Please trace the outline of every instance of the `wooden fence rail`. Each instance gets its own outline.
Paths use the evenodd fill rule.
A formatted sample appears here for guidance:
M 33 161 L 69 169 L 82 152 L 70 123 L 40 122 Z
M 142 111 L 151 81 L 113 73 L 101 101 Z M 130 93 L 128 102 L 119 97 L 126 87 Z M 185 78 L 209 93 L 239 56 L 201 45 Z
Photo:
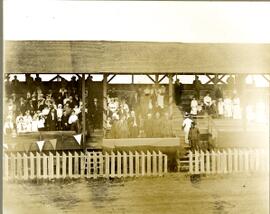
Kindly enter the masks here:
M 161 176 L 167 173 L 167 157 L 165 154 L 147 151 L 147 153 L 142 152 L 128 153 L 124 152 L 120 153 L 120 152 L 115 153 L 89 152 L 86 153 L 82 152 L 67 153 L 63 152 L 54 154 L 50 153 L 47 155 L 43 153 L 35 153 L 37 154 L 30 153 L 30 155 L 18 153 L 9 155 L 4 154 L 3 161 L 3 178 L 6 180 L 18 180 L 41 179 L 77 178 L 119 177 L 148 176 Z
M 189 174 L 207 174 L 224 173 L 247 172 L 261 171 L 262 172 L 269 172 L 269 155 L 267 150 L 263 149 L 228 149 L 220 151 L 220 150 L 208 152 L 198 151 L 193 152 L 189 150 L 188 158 L 189 156 Z

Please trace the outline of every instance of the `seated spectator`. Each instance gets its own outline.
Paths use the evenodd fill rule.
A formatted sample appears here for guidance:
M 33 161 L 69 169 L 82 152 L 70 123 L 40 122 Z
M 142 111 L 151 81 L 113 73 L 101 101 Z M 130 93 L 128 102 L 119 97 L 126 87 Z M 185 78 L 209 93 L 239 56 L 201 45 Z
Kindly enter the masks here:
M 47 128 L 49 131 L 55 131 L 57 126 L 57 115 L 56 110 L 52 107 L 49 111 L 49 112 L 47 116 L 46 122 Z
M 58 106 L 56 110 L 57 118 L 57 126 L 58 130 L 62 130 L 62 121 L 63 111 L 62 104 L 58 104 Z
M 44 131 L 45 129 L 45 116 L 39 111 L 37 111 L 38 119 L 38 130 L 40 131 Z
M 33 116 L 32 121 L 31 132 L 38 132 L 39 119 L 37 114 L 36 112 Z
M 219 118 L 223 118 L 224 112 L 224 103 L 222 98 L 219 98 L 217 106 L 218 110 L 218 116 Z
M 11 114 L 9 115 L 8 115 L 4 124 L 4 131 L 3 131 L 5 135 L 8 134 L 12 134 L 12 132 L 14 129 L 13 119 Z
M 66 111 L 63 111 L 62 122 L 61 120 L 62 125 L 61 123 L 62 130 L 67 130 L 65 131 L 70 130 L 70 126 L 68 122 L 69 120 L 69 113 L 68 115 Z
M 212 99 L 209 94 L 210 93 L 207 93 L 203 100 L 204 105 L 205 107 L 205 109 L 209 115 L 210 112 L 212 103 Z
M 198 102 L 195 97 L 193 97 L 191 103 L 191 110 L 190 114 L 193 115 L 197 115 L 198 111 Z
M 136 117 L 135 111 L 131 111 L 130 113 L 130 117 L 128 119 L 128 125 L 129 133 L 129 137 L 132 138 L 138 137 L 139 133 L 139 127 L 138 122 L 139 122 Z
M 25 126 L 24 118 L 22 113 L 20 112 L 18 116 L 16 118 L 16 123 L 17 133 L 24 133 L 26 129 Z
M 31 111 L 27 110 L 25 116 L 24 117 L 25 131 L 26 132 L 31 132 L 32 130 L 32 115 L 31 117 L 30 112 Z
M 69 117 L 68 122 L 69 126 L 70 124 L 70 128 L 72 131 L 76 131 L 77 133 L 78 129 L 78 121 L 79 123 L 78 118 L 77 114 L 76 116 L 74 109 Z

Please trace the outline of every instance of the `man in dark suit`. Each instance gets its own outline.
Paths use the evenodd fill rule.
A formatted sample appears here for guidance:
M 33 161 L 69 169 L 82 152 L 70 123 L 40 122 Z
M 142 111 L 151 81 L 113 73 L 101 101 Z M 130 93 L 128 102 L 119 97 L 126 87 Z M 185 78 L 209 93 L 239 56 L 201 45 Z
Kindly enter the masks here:
M 47 126 L 49 131 L 55 131 L 57 126 L 57 114 L 55 109 L 53 108 L 52 107 L 47 117 Z
M 91 124 L 93 124 L 94 129 L 98 129 L 101 128 L 102 116 L 102 108 L 99 103 L 97 98 L 94 98 L 93 101 L 90 106 L 90 116 Z

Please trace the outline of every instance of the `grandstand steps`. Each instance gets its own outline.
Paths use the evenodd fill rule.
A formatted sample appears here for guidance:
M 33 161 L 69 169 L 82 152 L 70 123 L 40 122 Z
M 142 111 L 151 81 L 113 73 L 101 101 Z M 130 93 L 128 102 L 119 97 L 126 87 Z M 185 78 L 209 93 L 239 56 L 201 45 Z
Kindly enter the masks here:
M 103 130 L 101 129 L 94 129 L 92 133 L 91 132 L 90 137 L 87 137 L 86 142 L 86 149 L 89 150 L 98 150 L 102 149 L 103 135 Z

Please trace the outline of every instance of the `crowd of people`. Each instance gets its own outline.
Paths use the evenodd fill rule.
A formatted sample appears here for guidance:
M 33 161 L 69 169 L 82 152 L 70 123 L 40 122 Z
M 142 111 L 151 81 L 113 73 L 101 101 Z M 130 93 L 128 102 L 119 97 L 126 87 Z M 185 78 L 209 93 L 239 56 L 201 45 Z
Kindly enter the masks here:
M 114 94 L 107 99 L 108 107 L 107 119 L 108 137 L 111 138 L 125 138 L 148 137 L 171 137 L 175 136 L 173 130 L 173 125 L 168 110 L 168 104 L 166 94 L 166 90 L 165 86 L 151 85 L 153 86 L 147 86 L 144 88 L 139 88 L 129 97 L 119 97 Z

